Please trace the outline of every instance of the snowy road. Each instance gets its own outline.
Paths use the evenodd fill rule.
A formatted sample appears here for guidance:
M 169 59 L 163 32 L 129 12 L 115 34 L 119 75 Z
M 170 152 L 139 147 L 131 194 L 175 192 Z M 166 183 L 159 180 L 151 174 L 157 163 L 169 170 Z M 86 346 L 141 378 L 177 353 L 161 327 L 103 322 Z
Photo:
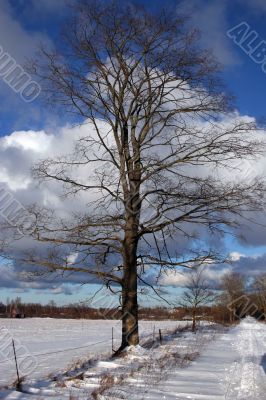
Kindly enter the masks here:
M 177 338 L 166 346 L 168 354 L 178 351 L 180 354 L 197 352 L 201 355 L 184 368 L 179 365 L 173 366 L 169 357 L 169 364 L 162 370 L 156 365 L 140 372 L 116 390 L 111 390 L 102 397 L 103 400 L 124 399 L 123 393 L 127 393 L 128 398 L 132 400 L 175 400 L 266 400 L 266 324 L 260 323 L 250 318 L 248 318 L 235 327 L 223 334 L 219 333 L 212 336 L 211 329 L 204 332 Z
M 164 384 L 151 389 L 145 394 L 145 399 L 163 399 L 168 400 L 172 399 L 209 400 L 261 400 L 266 399 L 266 325 L 255 321 L 254 319 L 248 318 L 230 331 L 211 343 L 199 358 L 195 361 L 187 368 L 180 370 L 179 368 L 171 372 L 168 376 Z
M 237 399 L 241 400 L 248 399 L 266 399 L 266 334 L 265 325 L 263 325 L 250 321 L 248 322 L 243 322 L 239 328 L 236 328 L 234 337 L 232 343 L 232 347 L 237 353 L 237 358 L 229 370 L 227 375 L 228 389 L 226 394 L 228 399 Z

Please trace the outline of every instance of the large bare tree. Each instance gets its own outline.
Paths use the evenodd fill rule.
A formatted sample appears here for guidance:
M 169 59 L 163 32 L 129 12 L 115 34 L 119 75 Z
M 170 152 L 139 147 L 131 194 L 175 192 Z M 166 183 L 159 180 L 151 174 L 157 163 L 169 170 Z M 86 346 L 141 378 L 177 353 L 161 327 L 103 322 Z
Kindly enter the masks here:
M 145 273 L 153 268 L 158 279 L 168 269 L 175 270 L 180 267 L 196 267 L 215 259 L 218 255 L 206 246 L 197 249 L 195 231 L 204 236 L 207 231 L 223 231 L 236 225 L 240 215 L 249 210 L 258 210 L 264 189 L 259 181 L 223 181 L 221 171 L 232 167 L 234 160 L 257 156 L 261 150 L 261 143 L 252 137 L 253 123 L 230 112 L 229 103 L 219 79 L 218 68 L 210 53 L 199 48 L 197 32 L 188 28 L 186 18 L 174 12 L 151 13 L 145 8 L 119 2 L 88 1 L 78 1 L 72 11 L 73 18 L 67 22 L 58 50 L 41 49 L 39 60 L 34 62 L 31 70 L 39 79 L 48 102 L 64 111 L 76 114 L 79 122 L 87 125 L 87 134 L 79 138 L 72 154 L 63 157 L 42 160 L 34 169 L 35 176 L 42 181 L 52 181 L 63 185 L 66 196 L 80 196 L 88 200 L 83 209 L 67 218 L 36 206 L 30 209 L 35 219 L 31 235 L 36 243 L 35 250 L 30 249 L 23 257 L 25 264 L 46 268 L 50 272 L 89 274 L 100 280 L 111 290 L 120 294 L 122 309 L 122 348 L 139 343 L 138 326 L 138 285 L 153 285 L 153 281 L 147 281 Z

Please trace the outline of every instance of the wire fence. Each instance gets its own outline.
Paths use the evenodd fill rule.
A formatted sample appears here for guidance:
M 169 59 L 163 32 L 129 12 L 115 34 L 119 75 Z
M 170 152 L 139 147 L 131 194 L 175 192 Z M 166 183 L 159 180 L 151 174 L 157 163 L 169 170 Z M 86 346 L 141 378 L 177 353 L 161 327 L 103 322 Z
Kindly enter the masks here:
M 92 357 L 107 352 L 111 354 L 115 351 L 115 346 L 119 346 L 121 338 L 114 337 L 114 328 L 112 328 L 112 332 L 110 332 L 110 339 L 103 340 L 86 344 L 87 345 L 78 346 L 43 352 L 31 352 L 25 353 L 25 346 L 21 345 L 18 340 L 14 340 L 11 336 L 5 347 L 8 348 L 8 356 L 4 360 L 0 360 L 0 367 L 8 363 L 14 366 L 5 370 L 7 377 L 5 383 L 1 378 L 1 368 L 0 371 L 0 388 L 5 385 L 9 385 L 16 380 L 16 376 L 18 376 L 17 382 L 21 378 L 27 378 L 28 376 L 36 378 L 43 378 L 45 374 L 42 370 L 45 370 L 49 367 L 44 363 L 39 360 L 43 357 L 47 357 L 47 362 L 51 355 L 52 356 L 62 353 L 67 355 L 64 359 L 64 365 L 59 366 L 55 363 L 54 367 L 50 369 L 49 373 L 54 373 L 59 371 L 62 366 L 65 370 L 67 364 L 74 362 L 75 357 L 81 357 L 80 353 L 76 355 L 72 354 L 75 351 L 86 349 L 91 349 L 90 353 Z M 168 336 L 172 334 L 180 325 L 177 326 L 173 329 L 162 329 L 154 326 L 149 331 L 145 330 L 140 336 L 140 344 L 144 345 L 148 343 L 151 344 L 162 344 L 163 340 L 167 340 Z M 96 346 L 104 345 L 107 344 L 104 348 Z M 0 341 L 0 353 L 1 351 L 1 339 Z M 22 369 L 22 363 L 25 364 Z M 31 363 L 33 359 L 35 363 Z M 22 352 L 24 354 L 18 354 Z M 22 350 L 23 346 L 24 353 Z
M 107 343 L 111 341 L 111 338 L 110 340 L 106 340 L 94 343 L 91 343 L 85 346 L 81 346 L 69 348 L 65 348 L 60 350 L 43 353 L 32 353 L 32 356 L 37 357 L 51 355 L 57 354 L 80 349 L 86 348 L 98 345 L 99 344 Z M 1 360 L 0 363 L 1 364 L 14 361 L 13 360 L 13 358 L 8 358 L 10 359 Z M 22 359 L 26 356 L 17 356 L 17 359 Z M 11 343 L 10 344 L 11 346 Z

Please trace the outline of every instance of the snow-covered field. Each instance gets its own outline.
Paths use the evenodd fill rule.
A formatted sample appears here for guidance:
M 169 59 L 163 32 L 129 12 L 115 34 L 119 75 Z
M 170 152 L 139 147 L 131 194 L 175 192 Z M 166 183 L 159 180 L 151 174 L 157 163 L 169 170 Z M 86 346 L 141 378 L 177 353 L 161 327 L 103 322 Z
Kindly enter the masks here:
M 0 387 L 12 383 L 16 378 L 16 372 L 11 339 L 14 338 L 19 362 L 22 375 L 30 375 L 30 378 L 43 378 L 52 373 L 56 373 L 67 368 L 72 362 L 82 359 L 87 359 L 102 353 L 111 353 L 112 345 L 112 326 L 114 329 L 115 348 L 119 347 L 121 332 L 121 326 L 119 321 L 107 320 L 79 320 L 40 318 L 34 318 L 30 319 L 0 319 Z M 140 321 L 140 336 L 143 338 L 148 335 L 153 335 L 154 325 L 157 336 L 159 328 L 163 330 L 171 329 L 185 322 L 163 321 L 158 322 L 148 321 Z
M 49 398 L 59 400 L 68 399 L 82 400 L 96 398 L 100 400 L 116 400 L 125 399 L 140 400 L 144 399 L 187 400 L 266 400 L 266 324 L 260 323 L 251 318 L 247 318 L 238 325 L 229 330 L 207 324 L 195 334 L 188 331 L 178 332 L 173 335 L 166 335 L 166 329 L 172 329 L 182 324 L 176 321 L 141 322 L 141 336 L 144 344 L 144 337 L 152 336 L 154 324 L 164 331 L 163 345 L 130 348 L 122 358 L 112 359 L 104 357 L 94 364 L 78 367 L 67 374 L 59 374 L 57 381 L 44 379 L 48 372 L 55 373 L 64 370 L 72 359 L 104 353 L 110 353 L 110 337 L 114 321 L 39 320 L 41 319 L 1 321 L 17 337 L 27 346 L 28 350 L 34 354 L 63 350 L 50 356 L 37 356 L 39 362 L 37 371 L 32 372 L 23 385 L 23 393 L 4 390 L 0 391 L 0 398 L 9 400 L 40 399 Z M 10 361 L 0 364 L 0 375 L 2 382 L 11 379 L 10 370 L 15 366 Z M 72 353 L 64 350 L 77 346 L 89 345 L 89 349 L 75 349 Z M 120 324 L 116 323 L 116 337 L 119 337 Z

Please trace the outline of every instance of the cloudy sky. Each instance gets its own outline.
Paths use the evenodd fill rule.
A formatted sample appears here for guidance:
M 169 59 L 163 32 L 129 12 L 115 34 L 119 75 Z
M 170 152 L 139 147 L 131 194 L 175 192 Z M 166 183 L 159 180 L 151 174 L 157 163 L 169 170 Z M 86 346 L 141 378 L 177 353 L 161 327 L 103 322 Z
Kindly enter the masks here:
M 38 159 L 70 150 L 77 131 L 71 127 L 72 120 L 67 115 L 46 109 L 39 99 L 31 103 L 25 103 L 0 77 L 0 183 L 18 198 L 23 204 L 32 199 L 47 206 L 61 200 L 55 198 L 54 194 L 46 188 L 40 189 L 31 177 L 30 168 Z M 257 34 L 257 40 L 266 40 L 265 18 L 266 14 L 266 2 L 262 0 L 245 1 L 241 0 L 226 1 L 206 0 L 187 0 L 176 6 L 176 1 L 167 0 L 170 5 L 185 9 L 191 14 L 191 23 L 202 31 L 201 41 L 204 46 L 212 49 L 216 57 L 224 68 L 223 77 L 229 91 L 236 95 L 236 106 L 240 115 L 256 118 L 260 122 L 264 121 L 266 114 L 266 103 L 264 98 L 266 91 L 266 75 L 259 63 L 255 63 L 227 34 L 228 30 L 244 21 Z M 23 65 L 27 58 L 33 57 L 40 41 L 51 47 L 56 42 L 61 23 L 69 12 L 64 0 L 0 0 L 0 47 L 14 58 L 19 65 Z M 90 297 L 96 286 L 92 285 L 80 286 L 75 278 L 71 277 L 66 281 L 43 281 L 31 282 L 17 278 L 16 270 L 2 261 L 0 265 L 0 300 L 5 301 L 7 297 L 19 296 L 28 301 L 47 301 L 53 298 L 60 303 L 71 302 Z M 233 261 L 231 266 L 224 266 L 218 270 L 208 272 L 210 280 L 221 276 L 230 269 L 246 273 L 247 276 L 252 276 L 266 269 L 266 231 L 263 225 L 250 227 L 248 222 L 241 230 L 242 238 L 224 238 L 223 243 L 225 251 L 230 254 Z M 170 274 L 162 279 L 161 283 L 173 297 L 185 280 L 183 273 L 176 275 Z M 263 159 L 256 168 L 261 175 L 266 174 L 266 163 Z M 150 9 L 159 8 L 163 1 L 158 0 L 150 2 Z

